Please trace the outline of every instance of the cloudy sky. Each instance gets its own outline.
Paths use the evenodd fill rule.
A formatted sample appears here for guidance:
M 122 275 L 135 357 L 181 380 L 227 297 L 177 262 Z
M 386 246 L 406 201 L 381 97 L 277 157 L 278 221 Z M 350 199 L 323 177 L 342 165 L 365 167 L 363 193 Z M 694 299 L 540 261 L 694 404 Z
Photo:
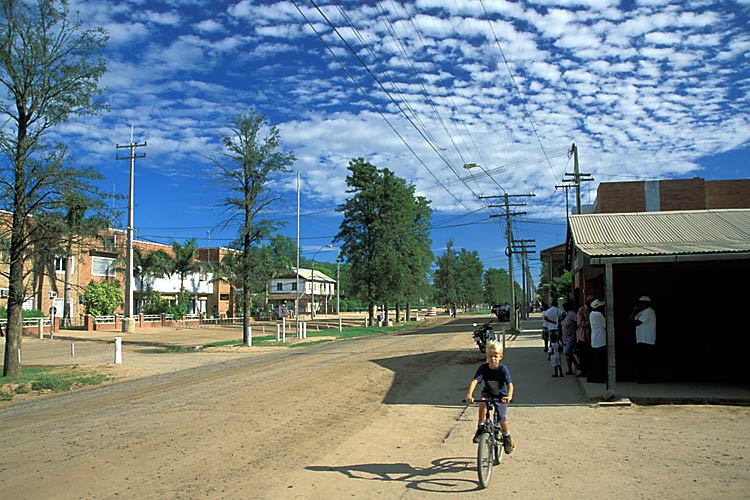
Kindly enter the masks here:
M 334 209 L 346 199 L 346 169 L 349 159 L 360 156 L 407 179 L 433 203 L 434 216 L 433 249 L 440 254 L 451 237 L 457 246 L 479 251 L 487 267 L 505 267 L 503 230 L 492 201 L 479 196 L 535 193 L 515 223 L 516 238 L 535 239 L 539 249 L 564 241 L 565 196 L 555 187 L 574 166 L 567 150 L 577 144 L 582 172 L 591 173 L 595 181 L 584 184 L 583 202 L 593 201 L 598 182 L 702 176 L 707 179 L 747 178 L 750 166 L 750 0 L 703 1 L 569 0 L 514 2 L 491 0 L 432 0 L 367 2 L 340 0 L 248 1 L 185 0 L 73 1 L 83 21 L 109 31 L 107 87 L 108 114 L 77 120 L 59 131 L 84 163 L 96 165 L 106 177 L 105 190 L 127 194 L 127 162 L 115 161 L 115 144 L 128 144 L 132 125 L 136 142 L 147 141 L 146 158 L 136 161 L 135 223 L 139 239 L 163 242 L 196 236 L 202 245 L 226 245 L 235 234 L 215 227 L 225 217 L 217 206 L 223 194 L 211 178 L 210 156 L 217 153 L 232 117 L 253 107 L 280 129 L 283 148 L 294 151 L 302 180 L 302 247 L 308 257 L 331 242 L 341 221 Z M 296 204 L 294 172 L 273 183 L 285 201 L 271 217 L 288 222 L 282 232 L 294 237 Z M 322 251 L 318 259 L 335 260 L 334 252 Z M 467 162 L 479 165 L 471 170 L 462 168 Z

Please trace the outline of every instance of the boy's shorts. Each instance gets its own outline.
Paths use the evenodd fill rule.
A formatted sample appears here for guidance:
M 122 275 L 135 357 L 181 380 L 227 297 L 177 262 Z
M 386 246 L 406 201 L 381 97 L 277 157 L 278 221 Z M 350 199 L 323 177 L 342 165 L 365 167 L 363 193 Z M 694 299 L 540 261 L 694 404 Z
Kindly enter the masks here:
M 564 347 L 563 352 L 565 356 L 569 357 L 573 356 L 573 353 L 576 342 L 575 340 L 572 341 L 565 344 L 564 343 Z
M 507 422 L 506 412 L 507 414 L 507 404 L 502 402 L 495 397 L 486 394 L 482 394 L 482 399 L 493 399 L 492 403 L 498 416 L 499 422 Z

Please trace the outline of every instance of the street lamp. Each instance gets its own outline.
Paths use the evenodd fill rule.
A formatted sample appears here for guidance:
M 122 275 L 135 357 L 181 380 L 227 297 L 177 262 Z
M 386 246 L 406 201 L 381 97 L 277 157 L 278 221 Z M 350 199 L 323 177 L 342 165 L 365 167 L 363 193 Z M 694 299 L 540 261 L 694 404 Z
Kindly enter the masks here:
M 334 247 L 330 244 L 322 246 L 317 250 L 313 256 L 312 261 L 312 274 L 311 281 L 312 281 L 311 285 L 312 289 L 311 300 L 311 318 L 315 318 L 315 259 L 318 253 L 325 248 L 330 249 Z

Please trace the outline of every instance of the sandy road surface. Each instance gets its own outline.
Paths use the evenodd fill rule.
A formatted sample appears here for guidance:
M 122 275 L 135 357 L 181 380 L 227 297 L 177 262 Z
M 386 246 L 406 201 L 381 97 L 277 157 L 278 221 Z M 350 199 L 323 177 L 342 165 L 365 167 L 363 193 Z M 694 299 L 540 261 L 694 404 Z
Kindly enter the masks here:
M 0 409 L 0 497 L 13 499 L 74 498 L 420 498 L 455 497 L 486 498 L 488 493 L 510 498 L 654 498 L 746 498 L 750 487 L 748 460 L 750 410 L 730 407 L 666 407 L 592 408 L 586 404 L 574 378 L 551 379 L 537 335 L 511 340 L 506 357 L 518 389 L 515 403 L 509 414 L 518 450 L 496 471 L 489 492 L 477 490 L 472 439 L 476 412 L 456 404 L 464 395 L 468 379 L 480 358 L 469 337 L 470 319 L 459 319 L 455 323 L 430 330 L 330 344 L 308 349 L 276 351 L 89 390 L 21 403 Z

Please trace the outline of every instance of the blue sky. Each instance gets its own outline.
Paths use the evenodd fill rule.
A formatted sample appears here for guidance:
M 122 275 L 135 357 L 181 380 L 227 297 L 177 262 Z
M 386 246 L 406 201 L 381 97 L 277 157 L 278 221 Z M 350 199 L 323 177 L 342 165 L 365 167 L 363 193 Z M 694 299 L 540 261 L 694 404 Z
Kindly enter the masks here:
M 478 251 L 486 267 L 506 267 L 503 225 L 484 195 L 535 193 L 514 223 L 516 238 L 535 239 L 540 250 L 565 240 L 565 202 L 563 192 L 554 188 L 574 166 L 566 151 L 574 141 L 579 149 L 581 169 L 596 178 L 585 186 L 583 201 L 593 201 L 598 182 L 699 176 L 708 179 L 747 178 L 750 167 L 750 1 L 572 0 L 517 2 L 488 0 L 344 1 L 266 1 L 140 0 L 110 2 L 71 2 L 85 22 L 109 30 L 107 88 L 108 114 L 78 119 L 56 131 L 83 163 L 96 166 L 106 177 L 103 190 L 127 194 L 129 163 L 115 160 L 115 144 L 129 143 L 132 124 L 136 142 L 148 141 L 147 157 L 136 161 L 135 218 L 138 239 L 168 243 L 193 237 L 212 246 L 228 244 L 235 236 L 231 228 L 220 232 L 222 192 L 212 180 L 210 156 L 217 153 L 232 117 L 253 107 L 280 129 L 283 148 L 295 152 L 302 179 L 302 253 L 309 257 L 332 240 L 341 221 L 334 209 L 346 199 L 346 166 L 351 158 L 360 156 L 405 178 L 433 202 L 434 215 L 433 250 L 440 255 L 451 237 L 458 247 Z M 269 217 L 287 223 L 281 232 L 295 236 L 295 172 L 273 182 L 284 202 Z M 334 251 L 321 251 L 317 259 L 335 260 Z M 465 171 L 464 163 L 477 163 L 483 167 Z

